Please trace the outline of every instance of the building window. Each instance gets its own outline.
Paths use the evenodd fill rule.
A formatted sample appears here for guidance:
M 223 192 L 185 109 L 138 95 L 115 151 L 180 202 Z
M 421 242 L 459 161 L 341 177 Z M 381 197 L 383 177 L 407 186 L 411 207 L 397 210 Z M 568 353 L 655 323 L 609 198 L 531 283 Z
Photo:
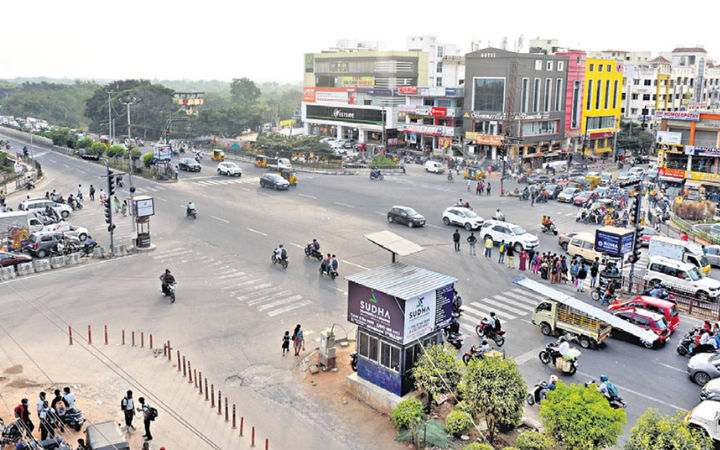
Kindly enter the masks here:
M 621 114 L 624 115 L 625 113 L 625 108 L 623 108 L 625 107 L 621 108 Z
M 625 101 L 626 99 L 626 93 L 623 93 L 622 96 L 622 101 Z
M 564 61 L 559 61 L 557 64 L 557 70 L 559 71 L 563 71 L 564 69 Z
M 592 109 L 592 100 L 593 84 L 593 80 L 588 80 L 588 86 L 586 104 L 586 110 L 589 110 L 588 111 Z
M 648 79 L 642 81 L 644 81 L 644 86 L 651 86 L 652 84 L 652 80 Z
M 587 129 L 592 130 L 614 128 L 615 124 L 615 116 L 603 116 L 599 117 L 587 117 Z
M 578 128 L 580 119 L 581 111 L 581 100 L 582 90 L 581 81 L 574 81 L 573 86 L 572 108 L 571 123 L 571 128 Z
M 639 94 L 632 94 L 632 100 L 639 100 Z
M 442 77 L 437 77 L 436 82 L 436 87 L 442 87 Z
M 601 101 L 600 103 L 602 92 L 602 81 L 598 80 L 596 89 L 595 102 L 595 109 L 598 110 L 600 109 Z
M 657 86 L 658 80 L 656 79 L 654 80 L 653 81 L 653 86 Z
M 603 72 L 603 64 L 598 64 L 598 72 Z
M 557 111 L 561 111 L 565 108 L 562 108 L 562 101 L 563 83 L 563 79 L 557 79 L 556 81 L 555 104 L 554 110 Z
M 521 97 L 521 112 L 526 113 L 528 112 L 529 86 L 529 78 L 522 78 Z
M 522 136 L 529 136 L 548 135 L 557 134 L 558 130 L 558 125 L 559 121 L 556 120 L 552 121 L 526 121 L 522 123 Z
M 442 61 L 441 61 L 437 63 L 436 69 L 437 73 L 442 73 L 443 65 L 442 66 Z
M 551 103 L 552 79 L 548 78 L 545 83 L 545 93 L 543 105 L 544 105 L 543 110 L 545 112 L 550 112 L 551 107 Z
M 442 46 L 438 46 L 437 49 L 437 56 L 438 58 L 442 58 L 444 55 L 444 47 Z
M 542 71 L 542 60 L 536 60 L 535 63 L 535 70 L 538 71 Z
M 612 73 L 612 66 L 611 64 L 607 64 L 606 67 L 606 72 L 610 73 L 611 71 Z
M 594 63 L 590 63 L 589 66 L 588 72 L 589 70 L 589 72 L 593 72 L 594 70 Z
M 540 94 L 541 86 L 541 81 L 538 77 L 534 80 L 533 103 L 533 112 L 540 112 L 540 98 L 541 92 Z
M 613 102 L 613 109 L 615 109 L 617 108 L 618 90 L 619 92 L 618 85 L 618 80 L 615 80 L 614 83 Z
M 547 61 L 546 64 L 546 70 L 548 71 L 552 71 L 553 69 L 553 61 Z
M 473 110 L 475 111 L 504 112 L 505 88 L 505 78 L 485 78 L 477 77 L 473 79 Z
M 638 114 L 638 108 L 631 108 L 631 115 L 635 116 L 636 115 Z
M 478 133 L 492 135 L 501 135 L 501 123 L 497 121 L 473 121 L 472 131 Z
M 607 109 L 609 108 L 610 88 L 610 80 L 606 80 L 605 86 L 605 90 L 604 109 L 608 110 Z
M 657 96 L 656 94 L 652 94 L 652 100 L 655 101 L 657 100 Z
M 650 101 L 651 97 L 651 95 L 649 94 L 643 94 L 643 96 L 642 100 L 645 101 Z
M 639 86 L 640 84 L 640 80 L 638 79 L 634 79 L 633 82 L 634 85 Z

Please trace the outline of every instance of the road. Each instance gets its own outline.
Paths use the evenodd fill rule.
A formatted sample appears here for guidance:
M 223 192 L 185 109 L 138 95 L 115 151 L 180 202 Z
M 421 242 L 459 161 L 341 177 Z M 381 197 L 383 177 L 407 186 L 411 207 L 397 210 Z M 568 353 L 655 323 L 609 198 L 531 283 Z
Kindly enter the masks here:
M 541 216 L 552 215 L 560 231 L 592 231 L 594 226 L 575 223 L 576 207 L 552 202 L 531 206 L 527 202 L 498 197 L 499 179 L 492 177 L 493 196 L 477 196 L 466 191 L 465 181 L 450 183 L 442 176 L 424 173 L 419 165 L 408 166 L 408 176 L 389 176 L 383 181 L 370 181 L 364 176 L 342 177 L 299 173 L 299 186 L 280 192 L 259 188 L 258 179 L 264 171 L 239 162 L 245 174 L 239 179 L 215 175 L 216 163 L 205 157 L 202 173 L 181 173 L 178 183 L 158 183 L 134 177 L 137 192 L 155 197 L 156 214 L 151 220 L 152 239 L 158 250 L 127 259 L 122 265 L 92 263 L 66 276 L 62 270 L 36 276 L 31 283 L 18 281 L 0 286 L 0 297 L 5 304 L 19 291 L 40 299 L 62 289 L 63 295 L 52 300 L 55 311 L 72 311 L 70 322 L 81 329 L 94 322 L 173 335 L 174 344 L 198 355 L 196 362 L 224 379 L 244 380 L 237 395 L 257 400 L 259 409 L 272 404 L 279 411 L 273 439 L 296 448 L 311 448 L 319 442 L 337 442 L 348 447 L 354 432 L 339 418 L 326 417 L 311 398 L 303 398 L 287 383 L 288 364 L 280 355 L 280 336 L 300 322 L 311 343 L 323 329 L 337 323 L 352 336 L 352 325 L 346 321 L 346 283 L 342 277 L 390 262 L 390 255 L 362 238 L 365 234 L 388 229 L 423 246 L 425 250 L 402 261 L 459 278 L 457 287 L 467 307 L 460 323 L 468 338 L 463 351 L 478 340 L 473 328 L 489 311 L 496 311 L 507 331 L 506 354 L 516 359 L 529 386 L 558 372 L 539 363 L 537 355 L 548 341 L 530 321 L 538 297 L 510 283 L 521 274 L 480 256 L 470 256 L 466 245 L 454 253 L 451 236 L 455 228 L 442 225 L 441 212 L 460 198 L 467 199 L 478 214 L 488 219 L 500 207 L 509 222 L 517 223 L 540 237 L 540 251 L 562 252 L 555 236 L 539 233 Z M 581 382 L 607 374 L 629 404 L 626 433 L 644 411 L 651 407 L 672 415 L 676 409 L 689 409 L 697 403 L 700 389 L 685 374 L 687 360 L 674 352 L 678 340 L 697 321 L 686 317 L 665 348 L 651 351 L 633 343 L 611 339 L 603 349 L 583 351 L 577 376 L 560 378 L 566 382 Z M 87 197 L 88 184 L 102 183 L 103 168 L 96 164 L 40 150 L 35 155 L 51 173 L 48 187 L 66 195 L 82 183 Z M 333 281 L 318 274 L 318 262 L 305 259 L 302 248 L 315 237 L 321 242 L 322 251 L 338 254 L 341 277 Z M 86 202 L 86 208 L 71 215 L 70 222 L 88 228 L 102 244 L 108 239 L 100 204 Z M 411 229 L 386 222 L 388 207 L 399 204 L 413 207 L 427 218 L 427 227 Z M 159 293 L 158 275 L 169 267 L 178 279 L 178 300 L 172 307 Z M 20 330 L 39 319 L 16 319 L 33 313 L 21 304 L 12 313 L 5 308 L 0 317 L 14 319 L 12 326 Z M 285 270 L 270 263 L 270 253 L 281 242 L 289 249 L 290 266 Z M 200 212 L 196 221 L 185 217 L 186 202 L 193 201 Z M 123 217 L 118 226 L 118 236 L 130 235 L 129 219 Z M 102 280 L 102 285 L 87 286 L 87 279 Z M 570 285 L 558 288 L 574 294 Z M 128 183 L 119 194 L 127 196 Z M 461 229 L 463 245 L 468 233 Z M 593 303 L 585 293 L 583 300 Z

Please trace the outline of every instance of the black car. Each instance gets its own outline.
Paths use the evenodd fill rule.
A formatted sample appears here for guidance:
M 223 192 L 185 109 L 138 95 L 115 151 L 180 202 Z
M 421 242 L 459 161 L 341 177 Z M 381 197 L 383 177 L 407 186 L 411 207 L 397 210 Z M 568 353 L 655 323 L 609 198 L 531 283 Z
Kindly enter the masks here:
M 185 158 L 180 160 L 178 166 L 179 170 L 182 170 L 190 172 L 200 172 L 202 168 L 201 164 L 193 159 L 189 158 Z
M 563 186 L 559 184 L 547 184 L 545 187 L 547 194 L 548 199 L 552 199 L 553 200 L 557 199 L 557 197 L 563 190 Z
M 272 188 L 275 190 L 285 190 L 289 189 L 290 183 L 286 179 L 281 176 L 277 174 L 272 173 L 270 174 L 264 174 L 260 179 L 260 186 L 264 188 L 267 187 Z
M 5 267 L 15 267 L 20 264 L 25 263 L 31 262 L 32 258 L 26 255 L 21 254 L 17 253 L 6 252 L 2 251 L 0 254 L 0 266 Z
M 403 206 L 394 206 L 387 212 L 387 219 L 389 223 L 395 223 L 406 224 L 409 228 L 425 226 L 426 221 L 424 217 L 411 208 Z
M 528 176 L 527 183 L 530 184 L 534 184 L 549 183 L 551 178 L 545 175 L 534 175 L 529 177 Z

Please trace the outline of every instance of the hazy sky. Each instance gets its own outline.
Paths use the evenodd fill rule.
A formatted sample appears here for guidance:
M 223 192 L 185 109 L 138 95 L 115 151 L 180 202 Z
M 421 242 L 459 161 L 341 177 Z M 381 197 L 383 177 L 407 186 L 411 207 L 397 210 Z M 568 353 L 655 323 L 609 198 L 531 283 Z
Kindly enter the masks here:
M 62 2 L 55 0 L 14 1 L 4 0 L 1 7 L 3 44 L 0 53 L 0 78 L 37 77 L 117 79 L 128 78 L 191 79 L 229 79 L 247 77 L 259 81 L 302 81 L 303 53 L 321 51 L 334 45 L 337 39 L 380 40 L 386 42 L 386 49 L 406 50 L 406 36 L 413 34 L 430 34 L 439 36 L 440 42 L 454 43 L 467 52 L 473 39 L 499 46 L 505 35 L 512 42 L 524 34 L 526 48 L 530 38 L 559 38 L 561 46 L 591 50 L 607 49 L 669 51 L 678 45 L 704 44 L 710 58 L 720 59 L 720 50 L 715 27 L 671 23 L 682 18 L 659 4 L 624 0 L 593 2 L 561 0 L 529 1 L 456 0 L 452 2 L 381 0 L 344 1 L 316 0 L 235 1 L 139 0 L 109 1 L 69 0 Z M 692 16 L 720 11 L 717 0 L 700 0 L 692 3 Z

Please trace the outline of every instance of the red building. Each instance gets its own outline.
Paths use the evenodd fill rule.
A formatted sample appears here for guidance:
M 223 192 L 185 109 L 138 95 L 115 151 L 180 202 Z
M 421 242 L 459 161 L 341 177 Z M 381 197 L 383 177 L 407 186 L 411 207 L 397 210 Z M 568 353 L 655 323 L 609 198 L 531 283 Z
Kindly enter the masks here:
M 582 131 L 583 103 L 583 97 L 585 77 L 586 52 L 581 50 L 569 50 L 568 52 L 556 53 L 557 56 L 568 56 L 567 77 L 565 103 L 565 140 L 562 149 L 563 152 L 571 152 L 578 148 L 581 142 Z

